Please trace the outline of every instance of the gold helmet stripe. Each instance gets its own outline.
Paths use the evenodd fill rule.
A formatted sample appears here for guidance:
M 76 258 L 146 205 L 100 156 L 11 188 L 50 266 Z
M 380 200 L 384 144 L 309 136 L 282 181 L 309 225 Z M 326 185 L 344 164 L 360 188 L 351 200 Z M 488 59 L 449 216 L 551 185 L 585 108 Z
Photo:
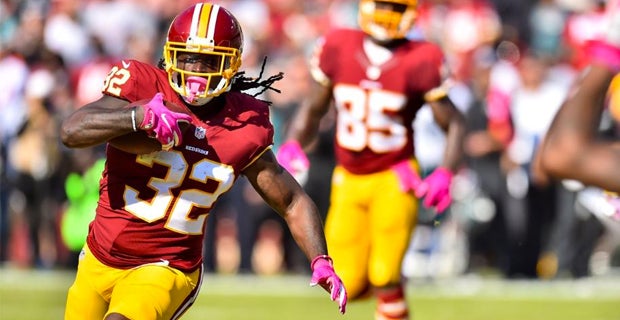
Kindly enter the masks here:
M 210 44 L 213 45 L 214 36 L 217 18 L 220 7 L 219 5 L 206 4 L 200 3 L 195 6 L 193 14 L 192 23 L 190 30 L 190 38 L 194 39 L 202 44 Z M 200 41 L 199 39 L 207 39 L 205 43 L 205 40 Z
M 216 24 L 219 11 L 220 7 L 219 5 L 210 5 L 211 9 L 209 14 L 208 23 L 207 34 L 204 36 L 208 39 L 213 41 L 211 41 L 214 45 L 214 35 L 216 28 Z
M 194 15 L 192 18 L 192 24 L 190 28 L 190 35 L 198 39 L 213 39 L 213 34 L 215 31 L 215 22 L 217 17 L 217 13 L 219 9 L 218 5 L 198 3 L 194 9 Z

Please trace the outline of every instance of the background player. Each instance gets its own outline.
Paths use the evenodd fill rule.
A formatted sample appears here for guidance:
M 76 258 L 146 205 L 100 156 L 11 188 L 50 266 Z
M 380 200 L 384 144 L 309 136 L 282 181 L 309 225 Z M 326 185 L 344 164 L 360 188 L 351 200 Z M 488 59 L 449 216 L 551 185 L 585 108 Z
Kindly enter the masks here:
M 588 54 L 591 60 L 591 64 L 577 81 L 571 93 L 567 98 L 554 120 L 547 135 L 542 155 L 543 166 L 550 174 L 558 178 L 581 180 L 584 184 L 600 187 L 609 191 L 620 192 L 620 170 L 618 170 L 620 161 L 620 152 L 617 141 L 604 141 L 597 138 L 597 133 L 612 79 L 620 73 L 620 0 L 608 0 L 606 7 L 606 14 L 607 24 L 606 31 L 601 40 L 591 41 L 588 47 Z M 620 94 L 617 87 L 614 94 Z
M 361 0 L 359 4 L 358 20 L 362 30 L 341 29 L 330 32 L 319 41 L 311 61 L 312 74 L 318 85 L 293 119 L 287 141 L 279 148 L 278 159 L 282 165 L 297 176 L 303 176 L 309 165 L 303 149 L 315 139 L 320 121 L 330 108 L 333 99 L 337 114 L 335 153 L 337 165 L 333 172 L 331 202 L 326 221 L 326 235 L 330 252 L 337 260 L 336 266 L 351 298 L 361 298 L 372 292 L 378 300 L 375 319 L 407 319 L 409 313 L 401 277 L 401 264 L 409 242 L 411 232 L 416 222 L 417 202 L 416 196 L 425 197 L 423 204 L 441 213 L 449 206 L 451 199 L 449 189 L 453 173 L 461 157 L 462 138 L 464 134 L 464 118 L 448 98 L 445 84 L 444 57 L 438 46 L 425 41 L 410 41 L 406 37 L 416 18 L 417 1 L 383 1 Z M 417 112 L 425 102 L 430 104 L 435 120 L 447 134 L 447 144 L 442 165 L 424 180 L 420 179 L 414 153 L 412 122 Z
M 262 86 L 265 90 L 282 75 L 259 82 L 242 77 L 238 73 L 244 36 L 238 22 L 224 7 L 208 3 L 198 3 L 180 13 L 171 23 L 164 47 L 164 57 L 159 68 L 134 60 L 124 60 L 113 66 L 106 79 L 101 98 L 80 108 L 64 120 L 61 133 L 63 143 L 70 148 L 88 147 L 108 142 L 106 167 L 101 181 L 99 203 L 81 256 L 75 281 L 68 292 L 65 319 L 176 319 L 194 302 L 201 284 L 203 241 L 206 218 L 219 196 L 228 191 L 239 176 L 244 175 L 258 192 L 286 221 L 299 245 L 311 262 L 313 285 L 319 284 L 331 293 L 332 300 L 338 299 L 340 311 L 344 313 L 347 299 L 346 292 L 328 257 L 321 221 L 315 205 L 286 170 L 279 166 L 272 151 L 273 128 L 269 120 L 268 104 L 238 90 Z M 116 148 L 139 150 L 141 146 L 122 145 L 127 134 L 133 135 L 133 141 L 149 141 L 147 135 L 159 141 L 164 151 L 136 155 Z M 167 110 L 164 101 L 191 109 L 192 116 Z M 130 102 L 147 100 L 144 104 L 129 108 Z M 186 130 L 181 130 L 179 123 L 193 122 Z

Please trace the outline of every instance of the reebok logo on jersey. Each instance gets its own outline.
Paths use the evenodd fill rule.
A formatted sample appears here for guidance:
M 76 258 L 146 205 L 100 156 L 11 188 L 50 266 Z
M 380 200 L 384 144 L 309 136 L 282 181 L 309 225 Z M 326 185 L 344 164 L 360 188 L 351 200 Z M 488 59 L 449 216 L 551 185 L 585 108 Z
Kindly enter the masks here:
M 132 62 L 126 62 L 123 60 L 121 60 L 121 62 L 123 66 L 123 68 L 127 69 L 128 68 L 130 67 L 131 63 Z

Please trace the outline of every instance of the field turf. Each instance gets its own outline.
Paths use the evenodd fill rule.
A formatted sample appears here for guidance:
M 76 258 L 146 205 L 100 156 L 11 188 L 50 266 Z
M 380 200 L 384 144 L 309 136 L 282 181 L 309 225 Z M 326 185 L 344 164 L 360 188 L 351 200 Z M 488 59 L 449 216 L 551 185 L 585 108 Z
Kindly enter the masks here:
M 620 276 L 602 276 L 579 280 L 527 281 L 507 281 L 495 278 L 483 278 L 475 276 L 464 276 L 459 278 L 431 281 L 414 280 L 408 285 L 409 298 L 415 320 L 620 320 Z M 283 319 L 300 320 L 346 319 L 373 320 L 374 301 L 354 302 L 349 304 L 346 315 L 339 315 L 336 306 L 320 288 L 308 286 L 309 277 L 300 275 L 290 276 L 236 276 L 207 274 L 199 297 L 194 306 L 182 319 L 237 320 L 274 320 Z M 62 319 L 66 291 L 72 280 L 73 273 L 65 271 L 30 271 L 0 268 L 0 319 L 12 320 L 47 319 Z

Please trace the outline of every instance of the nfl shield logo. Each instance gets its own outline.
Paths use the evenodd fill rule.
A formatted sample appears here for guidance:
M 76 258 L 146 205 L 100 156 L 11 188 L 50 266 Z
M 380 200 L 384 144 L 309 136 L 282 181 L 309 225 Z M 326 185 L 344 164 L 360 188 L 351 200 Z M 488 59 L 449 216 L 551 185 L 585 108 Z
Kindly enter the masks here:
M 196 127 L 195 130 L 194 134 L 197 139 L 204 139 L 206 135 L 206 129 L 201 127 Z

